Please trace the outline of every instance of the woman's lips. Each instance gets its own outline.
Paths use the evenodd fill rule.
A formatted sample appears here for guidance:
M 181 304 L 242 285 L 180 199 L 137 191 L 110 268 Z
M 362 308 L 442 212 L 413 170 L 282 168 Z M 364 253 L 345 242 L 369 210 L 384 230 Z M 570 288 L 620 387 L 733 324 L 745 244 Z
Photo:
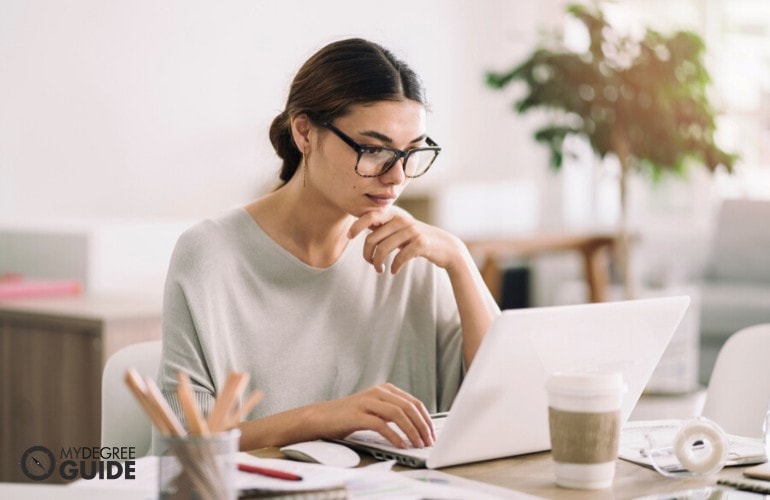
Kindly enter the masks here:
M 379 206 L 386 206 L 392 204 L 396 200 L 396 196 L 388 194 L 379 195 L 375 194 L 367 194 L 366 196 L 375 204 Z

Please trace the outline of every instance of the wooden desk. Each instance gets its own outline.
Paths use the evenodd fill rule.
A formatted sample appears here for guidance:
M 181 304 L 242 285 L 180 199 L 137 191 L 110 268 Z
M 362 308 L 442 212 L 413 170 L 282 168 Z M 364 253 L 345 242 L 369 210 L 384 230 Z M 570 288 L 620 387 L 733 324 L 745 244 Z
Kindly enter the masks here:
M 111 354 L 128 344 L 160 338 L 160 302 L 135 298 L 101 297 L 69 297 L 67 298 L 11 300 L 0 301 L 0 481 L 25 481 L 18 464 L 23 451 L 34 445 L 42 445 L 57 451 L 64 447 L 100 446 L 101 430 L 101 380 L 104 363 Z
M 717 478 L 728 477 L 741 477 L 743 467 L 733 467 L 725 468 L 715 476 L 703 478 L 667 478 L 650 469 L 618 459 L 615 478 L 611 488 L 599 490 L 575 490 L 558 487 L 555 482 L 550 451 L 459 466 L 441 468 L 442 472 L 544 498 L 551 499 L 583 500 L 628 499 L 648 495 L 666 494 L 686 490 L 715 486 Z M 254 455 L 265 458 L 283 458 L 282 452 L 275 448 L 266 448 L 252 451 Z M 376 461 L 368 456 L 362 456 L 362 466 Z M 397 466 L 393 470 L 410 470 L 405 467 Z
M 703 478 L 667 478 L 650 469 L 621 460 L 617 460 L 615 477 L 612 488 L 601 490 L 573 490 L 556 486 L 553 471 L 553 462 L 550 452 L 545 452 L 517 457 L 495 460 L 473 464 L 446 468 L 441 471 L 459 476 L 511 489 L 540 497 L 552 499 L 623 499 L 649 495 L 663 494 L 715 485 L 717 477 Z M 720 472 L 718 477 L 735 477 L 741 475 L 742 468 L 731 467 Z
M 585 279 L 588 286 L 590 302 L 600 302 L 606 300 L 606 290 L 609 272 L 608 252 L 612 250 L 616 241 L 616 236 L 608 234 L 576 234 L 560 233 L 558 234 L 541 234 L 530 237 L 483 240 L 470 240 L 465 242 L 472 255 L 480 260 L 480 271 L 493 296 L 499 301 L 502 293 L 502 284 L 500 260 L 518 257 L 530 257 L 547 253 L 570 251 L 580 252 L 583 262 Z

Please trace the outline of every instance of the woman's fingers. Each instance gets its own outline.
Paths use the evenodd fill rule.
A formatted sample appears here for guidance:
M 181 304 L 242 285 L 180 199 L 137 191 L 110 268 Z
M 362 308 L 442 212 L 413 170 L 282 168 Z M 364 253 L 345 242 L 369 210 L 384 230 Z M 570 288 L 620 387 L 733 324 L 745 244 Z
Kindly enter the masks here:
M 391 264 L 391 273 L 395 275 L 399 272 L 402 267 L 411 259 L 419 257 L 427 257 L 428 253 L 426 249 L 427 245 L 424 236 L 419 236 L 408 241 L 408 243 L 402 246 L 396 254 Z M 383 255 L 383 260 L 385 259 L 387 255 Z
M 402 434 L 398 432 L 379 416 L 372 414 L 366 415 L 362 421 L 364 429 L 371 430 L 378 433 L 394 446 L 398 448 L 404 449 L 408 448 L 408 443 L 402 438 Z
M 375 264 L 375 253 L 378 253 L 378 247 L 385 240 L 397 234 L 409 226 L 414 220 L 410 218 L 385 212 L 370 212 L 358 219 L 351 227 L 349 231 L 349 236 L 354 237 L 366 228 L 372 231 L 367 235 L 364 246 L 363 252 L 363 256 L 366 261 L 370 263 Z M 375 269 L 379 272 L 384 272 L 382 264 L 384 258 L 380 260 L 380 265 L 375 265 Z
M 363 253 L 364 259 L 371 263 L 380 272 L 384 271 L 384 262 L 389 253 L 407 243 L 410 239 L 414 237 L 417 233 L 408 221 L 398 220 L 394 219 L 385 224 L 377 227 L 367 236 L 365 240 Z
M 413 258 L 426 253 L 423 244 L 423 237 L 414 227 L 408 226 L 400 229 L 392 233 L 373 246 L 373 251 L 370 261 L 378 272 L 385 272 L 385 263 L 389 256 L 395 252 L 396 257 L 407 248 L 412 249 L 402 259 L 406 257 Z M 394 274 L 396 272 L 391 264 L 390 271 Z
M 371 410 L 375 416 L 379 417 L 379 421 L 373 429 L 381 434 L 393 444 L 398 447 L 402 448 L 406 448 L 407 444 L 403 441 L 401 436 L 405 436 L 412 445 L 417 448 L 421 448 L 425 446 L 425 442 L 422 437 L 420 432 L 417 428 L 419 424 L 411 420 L 403 409 L 384 401 L 377 401 L 372 404 Z M 394 431 L 396 437 L 394 441 L 388 429 L 392 430 L 390 423 L 402 432 L 400 433 Z
M 347 235 L 350 239 L 355 238 L 358 234 L 367 229 L 371 229 L 380 226 L 393 218 L 395 214 L 385 211 L 371 211 L 358 218 L 351 226 Z
M 378 211 L 365 214 L 353 223 L 348 234 L 351 239 L 365 229 L 372 231 L 367 236 L 364 244 L 363 258 L 372 265 L 378 273 L 384 272 L 387 259 L 393 254 L 390 270 L 392 274 L 397 274 L 408 260 L 422 256 L 439 267 L 447 269 L 461 261 L 464 247 L 459 239 L 441 229 L 421 222 L 409 216 L 398 213 Z
M 357 430 L 372 430 L 379 433 L 396 447 L 403 448 L 409 446 L 404 437 L 415 447 L 431 446 L 435 440 L 435 434 L 429 414 L 422 403 L 410 394 L 390 384 L 383 384 L 342 399 L 322 405 L 330 410 L 321 421 L 332 424 L 324 434 L 336 437 L 343 437 Z
M 432 445 L 434 440 L 434 433 L 430 419 L 418 408 L 423 405 L 418 401 L 414 401 L 411 396 L 403 397 L 407 393 L 401 394 L 386 389 L 381 396 L 381 399 L 372 405 L 372 411 L 383 419 L 384 423 L 392 422 L 403 432 L 414 446 L 419 448 Z
M 432 227 L 420 223 L 413 218 L 397 214 L 378 212 L 372 212 L 361 217 L 351 227 L 349 234 L 352 238 L 366 228 L 370 229 L 371 233 L 367 235 L 364 245 L 363 258 L 372 265 L 379 274 L 385 271 L 385 261 L 393 252 L 397 252 L 397 256 L 403 253 L 397 264 L 391 266 L 391 273 L 396 274 L 407 260 L 420 256 L 427 256 L 429 250 L 426 244 L 427 238 L 424 233 Z
M 425 422 L 429 428 L 430 432 L 430 444 L 432 444 L 435 439 L 435 431 L 432 424 L 432 420 L 429 412 L 422 402 L 414 396 L 392 384 L 389 383 L 384 386 L 400 395 L 411 403 L 413 408 L 415 408 L 419 412 L 421 421 Z

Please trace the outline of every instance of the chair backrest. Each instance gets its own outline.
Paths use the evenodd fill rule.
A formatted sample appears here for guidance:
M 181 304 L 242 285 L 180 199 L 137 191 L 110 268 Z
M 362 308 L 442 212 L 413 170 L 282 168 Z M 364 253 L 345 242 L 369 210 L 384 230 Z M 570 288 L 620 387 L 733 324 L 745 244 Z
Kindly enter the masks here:
M 723 427 L 726 432 L 740 436 L 761 437 L 764 422 L 770 402 L 770 363 L 768 359 L 770 352 L 770 322 L 742 329 L 730 336 L 719 352 L 707 390 L 702 415 L 713 420 Z
M 770 226 L 766 222 L 770 216 L 770 201 L 764 200 L 730 199 L 723 202 L 719 211 L 711 258 L 711 271 L 712 278 L 720 280 L 767 283 L 770 279 Z
M 114 353 L 106 362 L 102 378 L 101 445 L 110 447 L 123 446 L 134 447 L 136 458 L 147 455 L 151 444 L 151 423 L 138 402 L 127 386 L 124 381 L 126 370 L 130 367 L 134 368 L 143 376 L 157 377 L 161 355 L 161 340 L 137 343 L 127 346 Z

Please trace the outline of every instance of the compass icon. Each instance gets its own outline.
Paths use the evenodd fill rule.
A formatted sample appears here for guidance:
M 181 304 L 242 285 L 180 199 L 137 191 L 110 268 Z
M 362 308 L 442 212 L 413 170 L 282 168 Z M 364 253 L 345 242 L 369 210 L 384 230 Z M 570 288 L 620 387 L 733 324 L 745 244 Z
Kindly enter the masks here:
M 53 474 L 56 465 L 54 453 L 45 446 L 36 445 L 31 447 L 24 452 L 21 458 L 21 468 L 23 473 L 30 479 L 36 481 L 45 480 Z

